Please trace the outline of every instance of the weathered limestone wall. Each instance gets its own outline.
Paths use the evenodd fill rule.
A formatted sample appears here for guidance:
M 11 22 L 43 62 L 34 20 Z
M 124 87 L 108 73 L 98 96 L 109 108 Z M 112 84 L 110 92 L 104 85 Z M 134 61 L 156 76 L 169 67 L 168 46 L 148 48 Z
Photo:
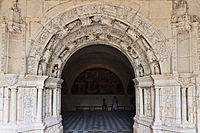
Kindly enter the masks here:
M 61 120 L 61 116 L 53 113 L 57 108 L 60 109 L 60 91 L 57 92 L 57 83 L 52 88 L 51 84 L 58 81 L 51 80 L 47 84 L 45 80 L 49 77 L 59 77 L 63 66 L 72 53 L 92 42 L 104 42 L 113 47 L 118 47 L 120 51 L 127 55 L 134 68 L 136 75 L 134 81 L 136 85 L 136 113 L 134 129 L 137 133 L 148 132 L 187 132 L 191 133 L 196 132 L 200 132 L 200 98 L 199 93 L 200 49 L 199 12 L 200 2 L 197 0 L 136 0 L 95 0 L 91 1 L 87 0 L 36 0 L 38 1 L 30 0 L 0 0 L 0 74 L 2 74 L 0 81 L 0 131 L 14 132 L 17 130 L 23 132 L 30 132 L 23 127 L 25 122 L 22 116 L 31 113 L 33 117 L 28 120 L 33 127 L 39 123 L 41 132 L 62 132 Z M 55 99 L 51 105 L 48 101 L 52 95 Z M 33 78 L 26 78 L 29 74 L 34 75 Z M 38 88 L 38 84 L 44 88 L 44 89 Z M 48 124 L 44 130 L 44 123 Z M 70 33 L 71 37 L 65 38 Z M 21 125 L 16 127 L 16 122 Z M 21 99 L 29 99 L 22 102 Z M 85 9 L 89 9 L 88 14 L 87 13 Z M 83 12 L 81 7 L 85 7 Z M 33 132 L 38 132 L 35 128 Z M 97 31 L 101 34 L 96 35 Z M 63 17 L 58 15 L 62 13 Z M 60 57 L 64 53 L 63 58 Z M 38 78 L 42 75 L 42 79 Z M 74 32 L 78 29 L 80 31 Z
M 49 20 L 53 17 L 73 7 L 84 4 L 88 4 L 88 1 L 83 1 L 79 0 L 75 1 L 52 0 L 48 1 L 40 0 L 36 2 L 35 1 L 31 1 L 19 0 L 17 5 L 16 12 L 12 10 L 14 1 L 1 1 L 1 17 L 2 23 L 7 23 L 7 25 L 11 30 L 16 27 L 10 26 L 13 24 L 10 24 L 13 18 L 17 20 L 19 19 L 19 23 L 21 24 L 20 28 L 26 28 L 26 30 L 22 30 L 21 34 L 17 33 L 19 42 L 18 47 L 14 48 L 16 43 L 14 39 L 14 33 L 9 35 L 13 36 L 5 46 L 11 49 L 15 49 L 15 51 L 9 50 L 4 53 L 10 55 L 5 55 L 5 59 L 8 58 L 6 62 L 8 66 L 7 70 L 4 70 L 4 73 L 26 73 L 24 63 L 26 64 L 25 56 L 27 55 L 30 49 L 31 45 L 38 33 Z M 143 15 L 153 23 L 162 34 L 166 37 L 166 41 L 171 38 L 170 23 L 171 14 L 172 10 L 172 2 L 170 1 L 141 1 L 135 0 L 129 1 L 125 1 L 127 0 L 121 1 L 110 0 L 108 1 L 102 1 L 102 3 L 112 3 L 118 5 L 122 5 L 132 8 Z M 169 60 L 162 63 L 162 68 L 163 73 L 170 73 L 170 59 L 166 59 Z M 12 54 L 16 52 L 17 56 Z M 14 69 L 12 67 L 15 62 Z M 92 1 L 95 2 L 100 2 L 98 1 Z M 13 14 L 18 14 L 14 16 Z M 7 36 L 9 36 L 8 34 L 7 32 Z M 21 49 L 25 49 L 21 51 Z

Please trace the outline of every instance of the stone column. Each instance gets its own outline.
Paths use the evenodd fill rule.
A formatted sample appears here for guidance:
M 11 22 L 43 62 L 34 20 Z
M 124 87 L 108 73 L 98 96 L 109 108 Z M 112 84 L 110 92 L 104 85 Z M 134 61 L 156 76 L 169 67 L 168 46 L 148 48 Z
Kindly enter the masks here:
M 52 89 L 50 89 L 49 96 L 50 100 L 49 98 L 49 111 L 51 117 L 52 115 Z
M 38 122 L 42 122 L 43 118 L 43 89 L 45 88 L 41 87 L 38 87 L 38 95 L 37 99 L 38 97 L 37 101 L 38 105 L 37 103 L 37 118 Z
M 200 84 L 197 84 L 196 87 L 196 102 L 197 108 L 196 109 L 197 113 L 196 111 L 197 116 L 196 121 L 197 125 L 196 123 L 197 128 L 197 132 L 199 133 L 200 131 L 200 90 L 199 92 L 200 88 Z M 198 79 L 197 80 L 198 82 Z
M 11 96 L 10 100 L 11 98 L 10 103 L 10 109 L 13 111 L 10 111 L 10 122 L 12 123 L 16 123 L 17 119 L 17 89 L 15 86 L 14 88 L 10 88 L 11 90 Z
M 186 107 L 186 110 L 188 105 L 188 115 L 187 113 L 188 117 L 188 121 L 192 126 L 193 124 L 194 119 L 193 116 L 193 112 L 194 114 L 193 110 L 194 112 L 193 107 L 194 107 L 193 102 L 193 92 L 191 91 L 195 90 L 194 86 L 190 86 L 189 88 L 188 86 L 188 89 L 187 93 L 188 92 L 187 96 L 189 97 L 187 98 L 188 100 Z
M 139 87 L 139 93 L 140 103 L 139 101 L 140 107 L 140 116 L 143 116 L 144 115 L 143 108 L 144 108 L 143 105 L 143 101 L 142 88 Z
M 57 96 L 58 96 L 57 100 L 58 99 L 57 103 L 59 104 L 57 105 L 58 111 L 57 113 L 60 117 L 61 113 L 61 87 L 59 87 L 57 92 L 58 92 Z
M 136 108 L 136 114 L 138 117 L 140 113 L 139 110 L 139 102 L 140 102 L 139 98 L 140 100 L 139 96 L 140 98 L 139 93 L 139 88 L 137 87 L 135 87 L 135 95 L 136 99 L 135 97 L 136 102 L 135 100 Z
M 3 90 L 5 91 L 4 94 L 4 100 L 3 115 L 3 123 L 6 124 L 9 122 L 9 118 L 10 106 L 10 89 L 6 88 Z
M 180 92 L 181 90 L 179 85 L 177 88 L 176 86 L 176 121 L 177 123 L 181 123 L 181 97 Z
M 154 113 L 156 112 L 153 111 L 155 106 L 154 104 L 155 104 L 154 100 L 155 102 L 155 94 L 154 89 L 155 88 L 151 87 L 151 98 L 152 102 L 151 100 L 152 113 L 152 116 L 154 119 L 155 115 Z
M 154 120 L 154 124 L 160 124 L 160 98 L 159 94 L 160 88 L 155 88 L 155 107 Z
M 186 116 L 187 118 L 186 112 L 187 114 L 186 107 L 186 89 L 184 86 L 182 89 L 182 123 L 185 123 L 187 120 Z
M 56 87 L 53 91 L 53 117 L 57 117 L 57 89 Z

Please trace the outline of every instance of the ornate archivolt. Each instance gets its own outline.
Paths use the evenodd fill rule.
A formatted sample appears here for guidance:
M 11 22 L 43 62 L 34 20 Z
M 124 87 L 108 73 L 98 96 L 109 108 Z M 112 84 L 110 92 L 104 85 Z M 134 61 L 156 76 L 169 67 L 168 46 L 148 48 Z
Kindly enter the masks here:
M 65 64 L 72 54 L 78 50 L 84 47 L 89 45 L 100 44 L 109 45 L 116 48 L 126 55 L 129 60 L 133 66 L 136 76 L 143 76 L 153 74 L 160 74 L 161 72 L 159 62 L 164 59 L 168 56 L 168 52 L 164 41 L 165 39 L 159 35 L 159 34 L 151 24 L 135 11 L 133 9 L 129 9 L 125 7 L 107 4 L 98 3 L 94 3 L 76 7 L 59 15 L 46 24 L 35 40 L 32 44 L 28 58 L 28 74 L 48 75 L 54 77 L 60 77 Z

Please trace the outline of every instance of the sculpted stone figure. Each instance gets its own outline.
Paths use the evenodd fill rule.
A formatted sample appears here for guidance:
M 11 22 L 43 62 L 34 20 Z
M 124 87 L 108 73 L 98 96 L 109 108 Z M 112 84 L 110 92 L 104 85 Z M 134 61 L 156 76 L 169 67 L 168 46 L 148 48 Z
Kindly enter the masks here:
M 155 74 L 160 74 L 160 68 L 158 63 L 157 62 L 154 66 L 154 70 Z
M 150 64 L 151 71 L 151 74 L 157 75 L 155 74 L 160 74 L 160 68 L 158 62 L 157 61 Z
M 148 49 L 146 52 L 149 63 L 151 63 L 157 60 L 157 59 L 154 54 L 152 50 Z
M 144 76 L 144 69 L 141 63 L 140 65 L 138 65 L 137 69 L 138 67 L 138 72 L 140 77 Z
M 58 64 L 55 64 L 52 70 L 52 77 L 57 78 L 58 76 L 58 71 L 59 67 L 58 69 Z
M 91 22 L 93 24 L 101 23 L 101 16 L 93 16 L 89 18 L 91 19 Z
M 21 15 L 21 10 L 18 6 L 18 0 L 14 2 L 12 8 L 11 6 L 12 16 L 12 20 L 8 26 L 9 31 L 12 32 L 21 32 L 21 26 L 20 25 L 22 20 Z
M 39 62 L 38 69 L 38 75 L 46 75 L 46 71 L 47 63 L 46 65 L 45 59 L 41 59 Z
M 63 58 L 68 50 L 69 50 L 69 47 L 67 47 L 60 53 L 59 58 Z

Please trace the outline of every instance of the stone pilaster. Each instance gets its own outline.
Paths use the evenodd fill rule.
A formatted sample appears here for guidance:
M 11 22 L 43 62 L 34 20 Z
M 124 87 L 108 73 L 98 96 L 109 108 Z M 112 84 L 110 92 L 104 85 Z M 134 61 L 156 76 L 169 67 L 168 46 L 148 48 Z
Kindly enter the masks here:
M 180 124 L 181 122 L 181 90 L 179 86 L 177 87 L 176 88 L 176 123 Z
M 38 87 L 38 95 L 37 104 L 38 102 L 37 107 L 37 120 L 38 122 L 42 122 L 43 120 L 43 90 L 44 88 L 42 87 Z
M 9 121 L 10 107 L 10 89 L 9 88 L 5 88 L 4 91 L 5 91 L 4 94 L 4 102 L 3 117 L 3 124 L 7 124 Z
M 57 93 L 58 97 L 58 102 L 57 100 L 58 104 L 58 113 L 57 111 L 58 116 L 61 116 L 61 86 L 59 86 L 58 89 L 58 95 Z
M 140 97 L 139 101 L 140 99 L 139 105 L 140 103 L 140 111 L 139 115 L 142 116 L 144 115 L 144 111 L 143 113 L 144 108 L 143 101 L 144 103 L 143 99 L 142 88 L 139 87 L 139 99 Z
M 16 87 L 12 88 L 14 87 L 10 88 L 11 90 L 10 105 L 10 110 L 11 108 L 10 115 L 10 122 L 15 124 L 17 121 L 17 88 Z
M 187 119 L 187 114 L 186 116 L 187 111 L 185 110 L 187 110 L 186 105 L 186 88 L 184 87 L 181 88 L 182 96 L 182 123 L 186 123 Z
M 58 100 L 57 95 L 57 89 L 56 87 L 53 91 L 53 117 L 57 117 L 57 98 Z
M 160 117 L 160 88 L 155 88 L 155 107 L 154 111 L 155 109 L 154 116 L 154 125 L 160 125 L 161 122 Z
M 52 90 L 51 88 L 49 94 L 50 92 L 49 96 L 50 94 L 49 98 L 50 96 L 49 103 L 49 111 L 51 117 L 53 113 L 53 111 L 52 106 L 53 108 L 52 103 L 52 99 L 53 95 Z

